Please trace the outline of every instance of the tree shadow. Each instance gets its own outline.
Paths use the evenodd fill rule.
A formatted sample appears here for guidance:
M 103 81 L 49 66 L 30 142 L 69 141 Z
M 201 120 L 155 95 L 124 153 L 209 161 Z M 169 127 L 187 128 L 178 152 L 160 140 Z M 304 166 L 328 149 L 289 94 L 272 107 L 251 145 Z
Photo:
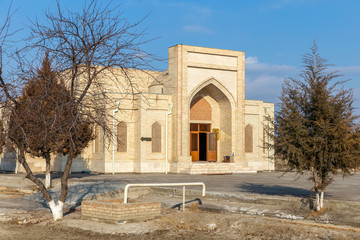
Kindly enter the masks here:
M 255 183 L 247 183 L 236 186 L 242 191 L 240 192 L 245 192 L 258 194 L 276 196 L 291 196 L 296 197 L 309 198 L 310 194 L 310 190 L 308 189 L 292 187 L 277 185 L 253 184 Z M 326 193 L 324 194 L 327 196 L 331 196 L 330 194 Z
M 100 175 L 98 174 L 90 173 L 85 171 L 81 173 L 73 173 L 69 174 L 69 175 L 68 179 L 72 179 L 83 178 L 90 177 L 96 175 Z M 62 173 L 60 172 L 51 172 L 51 179 L 53 180 L 57 179 L 61 179 L 62 175 Z M 33 175 L 36 177 L 40 179 L 45 179 L 45 173 L 38 173 Z M 94 180 L 90 180 L 88 181 L 92 181 Z M 86 183 L 86 180 L 85 181 Z
M 68 193 L 65 204 L 70 210 L 67 212 L 74 212 L 76 208 L 80 206 L 83 199 L 87 197 L 90 197 L 97 194 L 116 190 L 121 188 L 121 186 L 117 186 L 113 184 L 108 180 L 102 180 L 95 183 L 89 184 L 81 184 L 73 186 L 69 186 Z M 24 199 L 29 200 L 37 204 L 41 204 L 45 208 L 49 209 L 48 203 L 43 196 L 41 192 L 33 194 L 23 197 Z M 57 188 L 49 189 L 52 199 L 57 200 L 59 199 L 61 188 L 59 187 Z M 64 215 L 70 213 L 65 213 Z
M 191 203 L 194 202 L 198 202 L 199 205 L 202 205 L 202 203 L 201 199 L 197 198 L 196 199 L 190 200 L 185 202 L 185 204 Z M 178 208 L 179 211 L 180 209 L 183 204 L 184 203 L 180 203 L 178 204 L 177 204 L 171 207 L 173 209 Z
M 70 207 L 67 211 L 63 213 L 63 217 L 64 217 L 73 213 L 76 211 L 76 207 L 74 206 L 72 207 Z

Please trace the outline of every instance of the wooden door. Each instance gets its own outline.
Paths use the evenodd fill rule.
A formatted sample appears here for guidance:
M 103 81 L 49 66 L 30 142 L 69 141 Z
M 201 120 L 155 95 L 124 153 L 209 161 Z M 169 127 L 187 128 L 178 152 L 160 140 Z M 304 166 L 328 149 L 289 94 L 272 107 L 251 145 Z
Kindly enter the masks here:
M 215 132 L 211 132 L 213 133 L 207 133 L 207 161 L 217 161 L 217 133 Z
M 190 135 L 190 154 L 192 157 L 192 161 L 199 161 L 199 133 L 195 133 L 191 132 Z

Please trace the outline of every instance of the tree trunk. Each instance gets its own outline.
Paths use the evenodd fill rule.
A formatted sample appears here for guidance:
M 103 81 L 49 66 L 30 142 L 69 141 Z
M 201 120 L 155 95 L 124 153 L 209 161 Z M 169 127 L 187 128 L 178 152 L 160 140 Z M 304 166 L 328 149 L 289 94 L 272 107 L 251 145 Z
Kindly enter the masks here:
M 60 197 L 58 202 L 56 202 L 52 199 L 50 194 L 46 188 L 42 181 L 35 177 L 32 172 L 26 161 L 25 156 L 25 151 L 21 149 L 19 151 L 19 161 L 23 166 L 27 174 L 27 176 L 26 177 L 32 181 L 38 186 L 44 197 L 48 203 L 53 215 L 53 219 L 56 221 L 63 218 L 63 208 L 68 192 L 68 179 L 72 163 L 73 158 L 73 154 L 69 153 L 67 161 L 62 178 L 61 179 L 61 192 Z
M 319 186 L 317 173 L 316 169 L 313 168 L 312 171 L 314 184 L 314 188 L 316 197 L 315 206 L 315 211 L 320 211 L 321 208 L 320 203 L 320 197 Z
M 50 188 L 52 184 L 51 173 L 50 174 L 51 166 L 51 158 L 50 153 L 46 153 L 45 155 L 46 165 L 46 169 L 45 182 L 45 186 L 48 190 Z
M 63 175 L 61 179 L 61 192 L 59 200 L 63 202 L 65 202 L 68 192 L 68 179 L 70 172 L 73 158 L 71 153 L 69 151 L 69 153 L 67 156 L 67 160 L 64 171 Z
M 321 190 L 320 199 L 320 209 L 324 208 L 323 207 L 324 192 L 324 191 L 325 190 Z
M 26 177 L 36 184 L 39 188 L 44 197 L 48 203 L 53 215 L 53 218 L 55 221 L 61 219 L 63 216 L 63 201 L 58 201 L 58 203 L 55 203 L 42 181 L 35 177 L 32 172 L 26 161 L 25 157 L 25 153 L 24 150 L 20 149 L 19 152 L 19 161 L 23 166 L 27 174 L 27 176 Z
M 49 206 L 52 212 L 54 221 L 56 221 L 63 218 L 63 207 L 64 203 L 61 201 L 59 200 L 56 204 L 54 200 L 52 200 L 49 202 Z
M 27 178 L 36 184 L 46 200 L 47 200 L 49 203 L 52 199 L 50 195 L 42 181 L 41 181 L 33 175 L 33 174 L 29 166 L 26 161 L 25 156 L 25 152 L 23 149 L 19 149 L 19 155 L 18 159 L 24 168 L 27 174 L 26 177 Z
M 321 208 L 320 203 L 320 193 L 317 189 L 316 191 L 315 195 L 316 193 L 316 198 L 315 209 L 316 211 L 320 211 Z

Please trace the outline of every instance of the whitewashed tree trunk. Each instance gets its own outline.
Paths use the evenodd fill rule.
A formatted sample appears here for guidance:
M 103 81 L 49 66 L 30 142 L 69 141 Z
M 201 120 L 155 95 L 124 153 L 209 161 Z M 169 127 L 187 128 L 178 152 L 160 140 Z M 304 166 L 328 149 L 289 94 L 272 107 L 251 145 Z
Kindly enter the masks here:
M 46 165 L 46 170 L 45 181 L 45 185 L 46 189 L 50 188 L 52 183 L 51 182 L 51 172 L 50 174 L 51 168 L 51 160 L 50 153 L 46 153 L 45 155 Z
M 50 172 L 46 171 L 45 182 L 45 186 L 47 189 L 51 187 L 51 176 L 50 171 L 48 171 Z
M 316 191 L 315 195 L 316 193 L 316 200 L 315 209 L 316 211 L 320 211 L 321 207 L 320 206 L 320 195 L 319 191 Z
M 64 205 L 62 201 L 58 201 L 56 204 L 54 200 L 52 200 L 49 202 L 49 206 L 52 212 L 54 221 L 56 221 L 63 218 L 63 205 Z
M 321 190 L 320 199 L 320 209 L 324 208 L 323 207 L 324 192 L 324 191 L 325 190 Z

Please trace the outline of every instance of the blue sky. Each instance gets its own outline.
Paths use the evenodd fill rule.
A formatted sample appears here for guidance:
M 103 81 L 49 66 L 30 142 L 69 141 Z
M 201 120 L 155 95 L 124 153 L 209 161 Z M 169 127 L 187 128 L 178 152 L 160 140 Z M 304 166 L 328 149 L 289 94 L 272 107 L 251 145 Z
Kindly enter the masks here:
M 284 77 L 295 76 L 301 71 L 302 63 L 302 57 L 308 50 L 315 38 L 318 42 L 320 55 L 334 65 L 331 69 L 338 70 L 344 75 L 343 79 L 352 79 L 345 85 L 354 89 L 356 113 L 360 114 L 360 1 L 356 0 L 256 0 L 208 1 L 134 0 L 116 1 L 112 3 L 121 3 L 121 9 L 124 17 L 128 18 L 130 22 L 135 22 L 150 13 L 139 28 L 146 29 L 146 37 L 153 40 L 145 46 L 146 50 L 163 58 L 167 57 L 168 47 L 178 44 L 182 44 L 244 51 L 246 55 L 246 98 L 260 100 L 277 103 L 282 83 Z M 37 17 L 41 20 L 43 15 L 42 10 L 47 8 L 55 10 L 56 0 L 13 0 L 13 9 L 19 8 L 13 19 L 12 25 L 13 29 L 19 28 L 28 22 L 27 18 L 33 19 Z M 61 0 L 61 4 L 65 7 L 74 10 L 81 9 L 85 1 L 79 0 Z M 0 20 L 4 15 L 11 0 L 0 0 Z M 167 68 L 166 63 L 159 63 L 155 66 L 163 70 Z M 20 37 L 27 34 L 25 30 L 16 35 Z

